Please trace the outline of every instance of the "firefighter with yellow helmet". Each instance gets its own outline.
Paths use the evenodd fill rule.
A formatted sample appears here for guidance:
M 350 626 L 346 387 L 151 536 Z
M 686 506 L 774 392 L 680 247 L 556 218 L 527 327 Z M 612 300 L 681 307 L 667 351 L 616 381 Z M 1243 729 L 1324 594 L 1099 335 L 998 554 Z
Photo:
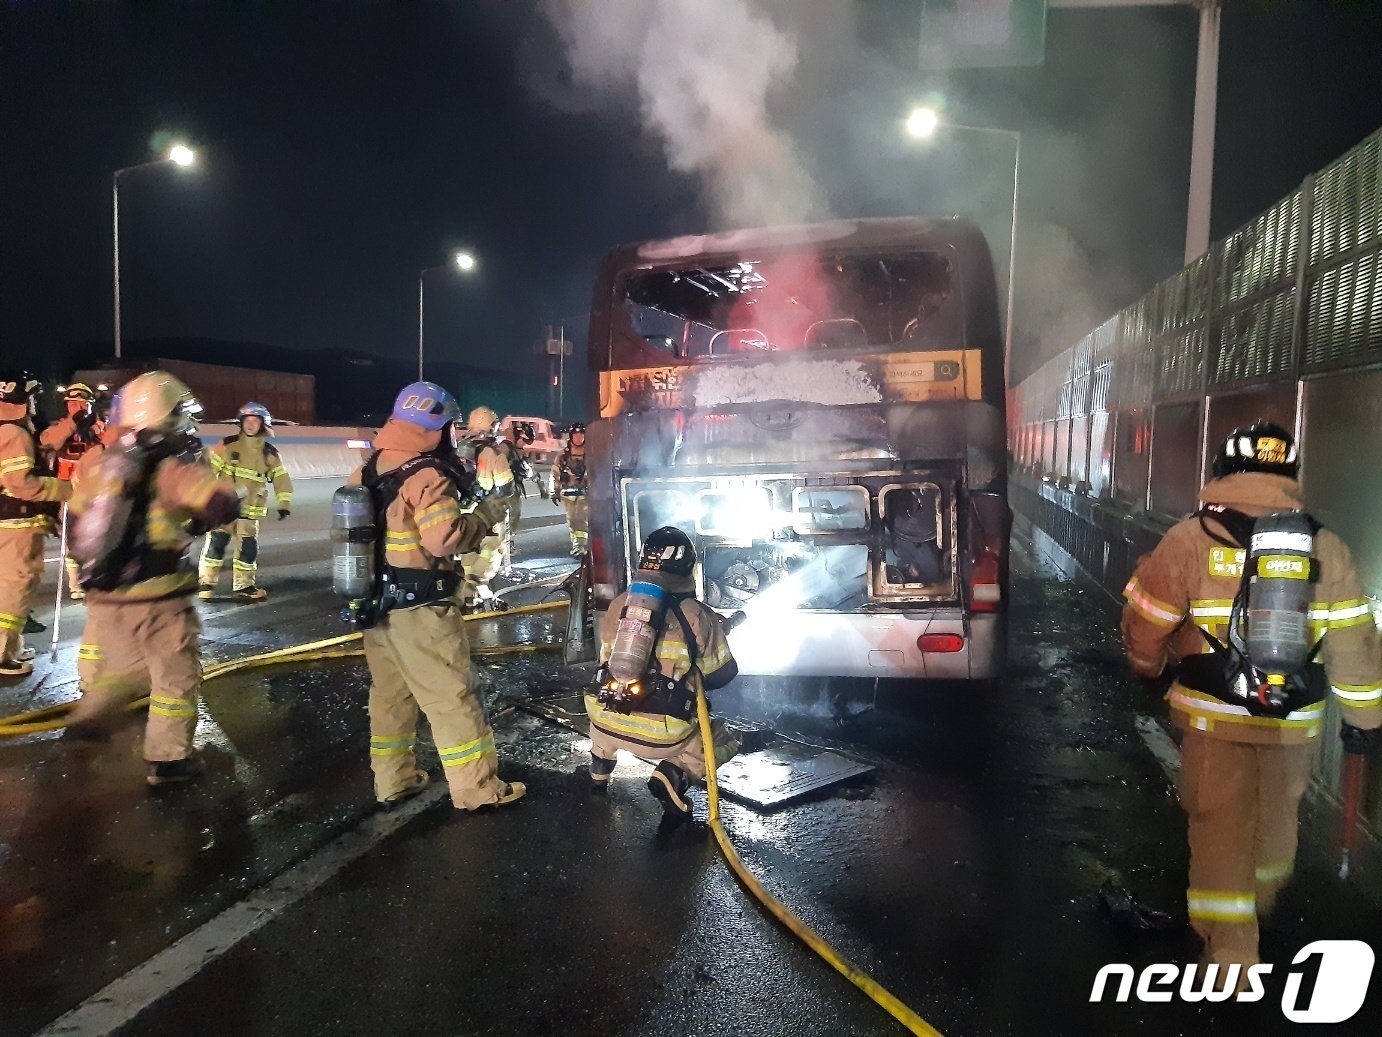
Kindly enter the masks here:
M 34 650 L 23 643 L 23 634 L 33 596 L 43 572 L 45 538 L 54 530 L 62 502 L 70 496 L 70 485 L 46 473 L 36 441 L 33 420 L 40 382 L 27 371 L 0 371 L 0 677 L 21 677 L 31 673 Z
M 418 794 L 429 779 L 416 765 L 414 746 L 419 708 L 427 715 L 455 807 L 466 810 L 511 804 L 525 795 L 525 785 L 499 778 L 494 736 L 472 681 L 468 641 L 458 594 L 462 582 L 455 557 L 470 550 L 502 520 L 504 507 L 496 497 L 476 501 L 470 492 L 474 471 L 457 455 L 455 427 L 461 412 L 452 394 L 432 382 L 416 382 L 399 392 L 391 417 L 374 439 L 374 452 L 350 482 L 368 488 L 381 563 L 373 575 L 377 616 L 362 635 L 372 681 L 369 695 L 370 755 L 377 800 L 387 806 Z
M 96 409 L 97 394 L 85 383 L 75 382 L 62 389 L 65 415 L 48 426 L 39 437 L 40 444 L 47 456 L 51 457 L 56 477 L 63 481 L 72 481 L 76 470 L 84 457 L 94 450 L 99 452 L 103 431 L 107 425 Z M 74 600 L 81 600 L 85 595 L 77 583 L 75 562 L 69 556 L 65 561 L 70 597 Z
M 475 474 L 474 494 L 481 499 L 493 499 L 504 504 L 504 518 L 474 549 L 462 558 L 465 574 L 465 598 L 469 604 L 482 604 L 494 596 L 489 584 L 504 567 L 509 525 L 516 519 L 519 497 L 519 491 L 509 459 L 501 446 L 498 415 L 486 405 L 473 408 L 467 418 L 466 435 L 474 452 Z
M 268 593 L 257 585 L 259 521 L 267 517 L 270 486 L 273 491 L 279 520 L 286 519 L 291 512 L 293 495 L 292 482 L 279 452 L 269 439 L 272 434 L 272 415 L 262 404 L 251 402 L 244 405 L 237 414 L 241 432 L 225 438 L 210 450 L 209 460 L 213 471 L 234 482 L 244 497 L 240 518 L 236 522 L 208 533 L 201 557 L 198 594 L 205 601 L 213 598 L 232 538 L 238 540 L 233 560 L 232 590 L 235 601 L 243 603 L 263 601 Z
M 223 526 L 237 517 L 241 502 L 234 486 L 201 464 L 192 413 L 194 400 L 185 384 L 166 372 L 155 371 L 138 376 L 118 392 L 113 408 L 118 435 L 89 471 L 84 471 L 72 503 L 72 549 L 87 596 L 88 628 L 82 640 L 99 644 L 106 658 L 73 715 L 77 725 L 95 726 L 147 683 L 151 700 L 143 743 L 147 784 L 156 786 L 196 779 L 203 769 L 192 749 L 201 674 L 199 637 L 202 628 L 192 599 L 198 576 L 187 554 L 197 531 Z
M 614 599 L 599 628 L 601 665 L 594 688 L 585 695 L 591 745 L 589 776 L 593 790 L 603 791 L 611 778 L 619 749 L 656 765 L 647 785 L 669 820 L 690 819 L 693 807 L 687 793 L 692 783 L 706 776 L 704 751 L 696 711 L 697 693 L 724 688 L 739 672 L 718 616 L 695 599 L 695 546 L 681 529 L 665 526 L 649 534 L 628 590 Z M 734 757 L 740 746 L 717 719 L 712 723 L 713 751 L 717 767 Z
M 567 434 L 567 444 L 561 453 L 555 458 L 551 468 L 551 496 L 554 501 L 559 501 L 566 512 L 571 544 L 570 554 L 574 557 L 582 557 L 587 549 L 589 508 L 587 496 L 588 475 L 585 452 L 586 426 L 581 421 L 571 424 Z
M 1377 749 L 1382 717 L 1382 656 L 1371 610 L 1344 542 L 1304 511 L 1294 439 L 1285 429 L 1262 421 L 1234 431 L 1218 450 L 1211 481 L 1200 490 L 1200 511 L 1173 527 L 1139 564 L 1125 591 L 1121 631 L 1133 671 L 1152 679 L 1171 669 L 1175 676 L 1167 695 L 1174 723 L 1184 732 L 1179 797 L 1188 816 L 1190 859 L 1187 898 L 1190 923 L 1204 943 L 1204 963 L 1238 967 L 1240 987 L 1259 958 L 1258 925 L 1292 875 L 1297 847 L 1298 809 L 1324 729 L 1326 699 L 1333 696 L 1341 714 L 1344 752 L 1367 755 Z

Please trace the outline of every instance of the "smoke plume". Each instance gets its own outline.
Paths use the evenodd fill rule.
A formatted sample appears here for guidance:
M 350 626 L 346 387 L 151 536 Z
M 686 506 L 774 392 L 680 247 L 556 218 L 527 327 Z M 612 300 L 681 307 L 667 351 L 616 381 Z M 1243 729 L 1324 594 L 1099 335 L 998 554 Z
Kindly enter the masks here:
M 699 178 L 714 220 L 723 227 L 802 222 L 827 216 L 823 194 L 807 172 L 789 135 L 774 126 L 768 110 L 771 95 L 791 85 L 798 62 L 797 42 L 752 0 L 546 0 L 542 9 L 563 40 L 572 85 L 599 93 L 635 97 L 643 126 L 660 140 L 670 169 Z

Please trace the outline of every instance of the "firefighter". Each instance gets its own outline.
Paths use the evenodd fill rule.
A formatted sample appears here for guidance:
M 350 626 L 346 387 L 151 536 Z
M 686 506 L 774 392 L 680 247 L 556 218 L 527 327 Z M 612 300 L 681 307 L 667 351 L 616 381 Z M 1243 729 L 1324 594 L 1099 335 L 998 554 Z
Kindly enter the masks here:
M 54 531 L 61 503 L 70 496 L 70 484 L 41 472 L 34 431 L 35 398 L 41 383 L 27 372 L 13 370 L 0 373 L 0 677 L 21 677 L 31 673 L 34 650 L 24 644 L 23 637 L 31 602 L 44 568 L 44 538 Z
M 587 548 L 588 530 L 587 472 L 585 454 L 586 427 L 584 423 L 578 422 L 570 426 L 567 435 L 567 445 L 554 461 L 551 470 L 551 496 L 554 501 L 560 501 L 566 513 L 571 543 L 570 555 L 578 558 L 583 556 Z
M 398 396 L 390 419 L 374 439 L 375 453 L 350 480 L 371 488 L 378 510 L 374 522 L 384 533 L 384 570 L 375 577 L 408 595 L 407 604 L 385 610 L 375 624 L 364 631 L 364 647 L 372 679 L 369 700 L 371 736 L 370 753 L 377 801 L 388 806 L 417 794 L 428 782 L 427 774 L 417 768 L 413 748 L 419 707 L 426 713 L 456 808 L 466 810 L 514 803 L 526 793 L 525 785 L 499 778 L 493 733 L 472 682 L 468 643 L 462 611 L 456 595 L 462 581 L 454 557 L 471 550 L 502 520 L 504 506 L 496 497 L 476 501 L 470 493 L 472 476 L 454 452 L 459 407 L 452 395 L 432 382 L 418 382 L 405 387 Z M 390 472 L 406 470 L 389 480 Z
M 625 615 L 631 591 L 616 597 L 600 624 L 601 668 L 595 689 L 585 695 L 591 743 L 590 781 L 593 791 L 604 791 L 615 768 L 617 752 L 621 749 L 656 766 L 647 784 L 668 819 L 675 821 L 691 818 L 690 784 L 706 776 L 703 746 L 694 706 L 697 690 L 712 691 L 728 685 L 738 671 L 718 616 L 695 599 L 695 550 L 687 534 L 674 527 L 663 527 L 648 535 L 630 587 L 653 581 L 667 594 L 660 615 L 638 614 L 637 602 Z M 611 686 L 608 667 L 621 637 L 626 636 L 632 623 L 653 624 L 646 640 L 648 673 L 669 679 L 667 693 L 622 704 L 605 694 Z M 717 768 L 734 756 L 740 747 L 717 719 L 712 726 Z M 655 708 L 662 701 L 671 712 Z
M 505 548 L 519 499 L 515 477 L 499 431 L 499 419 L 493 410 L 484 405 L 473 409 L 468 416 L 466 436 L 475 452 L 475 495 L 481 498 L 493 498 L 505 504 L 504 519 L 481 540 L 477 548 L 464 556 L 465 586 L 464 597 L 468 605 L 481 605 L 494 597 L 489 584 L 505 565 Z
M 503 431 L 502 424 L 498 427 L 496 448 L 508 466 L 516 492 L 510 500 L 510 506 L 505 528 L 501 572 L 511 568 L 516 550 L 516 536 L 522 516 L 523 502 L 527 494 L 525 481 L 534 478 L 534 471 L 525 453 L 523 444 L 532 442 L 535 434 L 530 423 L 511 422 L 507 432 Z
M 201 674 L 199 638 L 201 626 L 192 598 L 198 579 L 187 553 L 196 531 L 219 527 L 236 519 L 241 505 L 235 486 L 196 460 L 195 425 L 191 417 L 192 394 L 182 382 L 164 371 L 155 371 L 138 376 L 119 391 L 114 404 L 119 437 L 90 470 L 83 472 L 73 503 L 73 553 L 83 563 L 82 576 L 87 585 L 88 628 L 83 640 L 99 642 L 105 657 L 100 673 L 73 713 L 77 725 L 95 725 L 126 702 L 146 681 L 151 693 L 143 745 L 147 784 L 157 786 L 196 779 L 203 768 L 192 747 Z M 147 494 L 147 507 L 122 508 L 120 501 Z M 130 522 L 143 522 L 143 531 L 124 528 Z
M 272 415 L 262 404 L 251 402 L 244 405 L 238 413 L 239 433 L 225 438 L 211 450 L 209 460 L 214 472 L 233 481 L 244 497 L 241 516 L 234 524 L 209 532 L 202 552 L 198 593 L 201 599 L 210 601 L 215 595 L 218 581 L 232 537 L 239 539 L 233 561 L 232 591 L 236 602 L 251 603 L 265 600 L 267 592 L 257 586 L 258 523 L 267 516 L 270 483 L 273 489 L 279 521 L 286 519 L 291 513 L 293 490 L 292 483 L 278 450 L 268 441 L 272 431 Z
M 39 439 L 41 447 L 51 459 L 57 479 L 70 482 L 77 467 L 85 455 L 100 445 L 105 423 L 95 409 L 96 395 L 87 384 L 78 382 L 67 386 L 63 393 L 65 416 L 45 429 Z M 76 582 L 76 563 L 69 557 L 64 560 L 67 573 L 70 597 L 74 600 L 82 600 L 84 593 Z
M 1281 677 L 1264 678 L 1266 662 L 1237 654 L 1246 641 L 1237 631 L 1249 591 L 1273 570 L 1247 566 L 1245 549 L 1272 546 L 1252 533 L 1258 517 L 1292 512 L 1294 521 L 1305 523 L 1295 446 L 1290 432 L 1264 421 L 1234 431 L 1218 450 L 1211 481 L 1200 491 L 1201 511 L 1172 528 L 1153 551 L 1141 560 L 1125 591 L 1122 631 L 1129 662 L 1137 674 L 1151 679 L 1179 664 L 1167 695 L 1174 723 L 1184 732 L 1179 796 L 1188 818 L 1190 861 L 1187 901 L 1190 924 L 1203 941 L 1205 964 L 1240 965 L 1240 985 L 1249 966 L 1258 963 L 1258 926 L 1293 873 L 1297 845 L 1298 811 L 1323 729 L 1328 685 L 1340 708 L 1344 751 L 1363 754 L 1376 747 L 1382 718 L 1382 656 L 1370 609 L 1345 544 L 1327 529 L 1313 534 L 1311 564 L 1297 566 L 1305 581 L 1291 585 L 1308 607 L 1309 633 L 1325 672 L 1311 661 L 1297 684 L 1280 685 Z M 1299 689 L 1277 702 L 1272 685 Z

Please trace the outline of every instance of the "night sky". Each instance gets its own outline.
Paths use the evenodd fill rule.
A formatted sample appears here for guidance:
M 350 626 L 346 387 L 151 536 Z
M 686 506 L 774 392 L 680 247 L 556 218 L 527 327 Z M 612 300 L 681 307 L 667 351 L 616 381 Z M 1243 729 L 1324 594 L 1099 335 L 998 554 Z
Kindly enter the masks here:
M 595 266 L 609 245 L 723 223 L 695 176 L 669 172 L 659 140 L 640 126 L 638 101 L 628 91 L 591 96 L 572 83 L 556 33 L 531 0 L 428 2 L 75 2 L 0 0 L 0 360 L 10 364 L 78 340 L 110 339 L 110 175 L 179 137 L 201 148 L 202 168 L 186 174 L 163 168 L 131 175 L 121 186 L 125 338 L 202 337 L 314 350 L 337 348 L 408 357 L 416 348 L 416 271 L 469 247 L 482 265 L 470 279 L 442 272 L 428 279 L 428 351 L 440 359 L 519 371 L 543 323 L 572 316 L 582 332 Z M 938 94 L 951 120 L 1023 130 L 1024 165 L 1018 272 L 1019 371 L 1060 348 L 1181 264 L 1197 18 L 1186 9 L 1049 13 L 1046 65 L 1033 69 L 923 73 L 859 29 L 852 10 L 901 0 L 759 0 L 755 5 L 796 35 L 799 53 L 793 84 L 769 94 L 772 124 L 789 135 L 836 216 L 972 213 L 990 234 L 1000 261 L 1005 253 L 1011 153 L 982 139 L 924 148 L 903 139 L 899 124 L 912 102 Z M 1376 69 L 1382 5 L 1361 0 L 1229 0 L 1224 18 L 1214 219 L 1216 237 L 1252 216 L 1382 123 L 1382 77 Z M 617 18 L 626 0 L 590 0 Z

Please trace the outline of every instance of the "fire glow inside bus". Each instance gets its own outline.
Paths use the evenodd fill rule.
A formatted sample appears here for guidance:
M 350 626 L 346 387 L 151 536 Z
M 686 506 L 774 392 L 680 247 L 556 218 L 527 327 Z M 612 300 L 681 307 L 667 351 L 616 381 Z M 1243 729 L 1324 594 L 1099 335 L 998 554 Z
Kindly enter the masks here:
M 596 289 L 589 342 L 592 421 L 588 436 L 591 518 L 591 601 L 597 617 L 628 583 L 643 537 L 663 524 L 683 528 L 697 545 L 699 596 L 722 614 L 743 609 L 749 618 L 731 636 L 740 671 L 748 674 L 983 679 L 997 677 L 1004 659 L 1009 515 L 1006 494 L 1003 350 L 990 252 L 980 232 L 968 222 L 887 218 L 692 236 L 616 248 L 607 258 Z

